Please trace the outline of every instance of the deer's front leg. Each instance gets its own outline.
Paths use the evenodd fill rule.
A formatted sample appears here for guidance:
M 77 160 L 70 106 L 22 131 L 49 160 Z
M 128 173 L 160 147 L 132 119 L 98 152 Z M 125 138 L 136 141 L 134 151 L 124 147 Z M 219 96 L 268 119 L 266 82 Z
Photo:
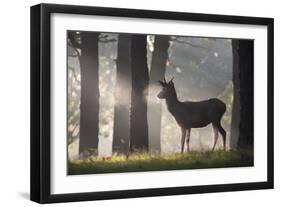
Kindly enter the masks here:
M 182 154 L 184 150 L 184 146 L 186 134 L 186 129 L 182 128 L 181 129 L 182 134 L 181 141 L 181 152 Z
M 189 146 L 190 136 L 191 130 L 189 127 L 187 130 L 186 140 L 187 139 L 186 141 L 187 145 L 187 150 L 189 153 L 190 149 Z

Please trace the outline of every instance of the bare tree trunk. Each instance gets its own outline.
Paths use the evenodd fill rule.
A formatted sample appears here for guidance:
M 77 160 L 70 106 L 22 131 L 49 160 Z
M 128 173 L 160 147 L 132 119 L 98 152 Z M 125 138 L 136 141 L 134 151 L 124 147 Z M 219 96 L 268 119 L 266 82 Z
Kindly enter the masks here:
M 99 66 L 98 57 L 98 41 L 99 33 L 85 32 L 81 32 L 81 56 L 80 60 L 81 70 L 81 93 L 80 116 L 80 131 L 79 150 L 79 154 L 88 150 L 93 150 L 97 153 L 98 144 L 99 122 L 99 91 L 98 72 Z
M 232 40 L 233 63 L 233 98 L 232 117 L 231 125 L 230 144 L 230 148 L 232 149 L 236 149 L 238 141 L 239 134 L 240 114 L 240 79 L 239 60 L 239 56 L 238 52 L 239 44 L 239 40 Z
M 120 34 L 118 41 L 118 54 L 116 64 L 117 69 L 115 91 L 114 121 L 113 142 L 113 151 L 117 153 L 127 153 L 129 145 L 130 123 L 130 105 L 131 99 L 130 101 L 131 84 L 132 80 L 131 79 L 131 34 Z
M 130 151 L 133 152 L 136 150 L 148 150 L 148 133 L 147 110 L 148 83 L 149 81 L 147 61 L 147 47 L 146 49 L 147 41 L 147 35 L 132 35 L 131 56 L 132 81 L 131 104 L 130 127 Z
M 165 36 L 155 35 L 154 50 L 152 56 L 151 68 L 150 73 L 150 87 L 156 87 L 159 85 L 158 80 L 163 80 L 165 76 L 166 66 L 168 55 L 169 42 L 170 36 Z M 149 136 L 150 150 L 154 152 L 161 152 L 161 123 L 162 105 L 161 101 L 158 100 L 156 90 L 150 90 L 149 111 L 148 115 L 149 131 Z
M 241 106 L 240 115 L 240 126 L 239 124 L 240 133 L 237 147 L 240 149 L 249 149 L 253 150 L 254 139 L 253 134 L 253 129 L 254 99 L 253 101 L 254 87 L 253 75 L 254 59 L 253 40 L 239 40 L 239 46 L 238 50 L 239 58 L 239 65 L 240 75 L 239 73 L 240 81 L 240 102 Z

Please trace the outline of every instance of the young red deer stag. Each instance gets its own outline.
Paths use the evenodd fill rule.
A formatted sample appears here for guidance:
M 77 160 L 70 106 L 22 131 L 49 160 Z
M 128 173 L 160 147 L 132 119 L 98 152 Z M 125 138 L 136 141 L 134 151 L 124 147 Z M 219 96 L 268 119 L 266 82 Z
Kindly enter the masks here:
M 169 111 L 173 116 L 178 124 L 181 128 L 182 135 L 181 138 L 181 154 L 184 150 L 185 137 L 186 138 L 187 148 L 189 152 L 189 145 L 191 128 L 201 128 L 206 126 L 211 123 L 213 127 L 214 135 L 214 143 L 212 151 L 214 151 L 217 142 L 218 136 L 218 132 L 222 135 L 223 143 L 223 149 L 226 150 L 226 132 L 221 125 L 221 119 L 226 110 L 226 106 L 223 102 L 218 99 L 214 98 L 198 102 L 189 102 L 191 101 L 182 102 L 178 100 L 176 91 L 174 86 L 173 79 L 168 82 L 168 84 L 164 78 L 164 81 L 159 81 L 162 87 L 162 91 L 158 94 L 158 98 L 166 100 L 166 104 Z

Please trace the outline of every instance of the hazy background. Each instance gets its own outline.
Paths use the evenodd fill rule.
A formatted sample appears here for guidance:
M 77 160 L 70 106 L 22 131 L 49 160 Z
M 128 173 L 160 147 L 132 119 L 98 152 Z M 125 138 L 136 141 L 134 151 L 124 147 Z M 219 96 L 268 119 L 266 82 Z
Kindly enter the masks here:
M 174 81 L 179 100 L 184 101 L 198 101 L 210 98 L 216 97 L 225 102 L 227 106 L 227 110 L 223 118 L 222 124 L 227 132 L 227 146 L 229 142 L 232 104 L 233 100 L 232 67 L 232 48 L 230 39 L 199 38 L 189 37 L 173 37 L 172 35 L 168 52 L 168 57 L 165 76 L 167 80 L 174 77 Z M 102 34 L 100 35 L 105 35 L 116 41 L 104 42 L 99 42 L 99 78 L 100 102 L 99 121 L 99 155 L 104 156 L 109 156 L 112 152 L 113 123 L 114 117 L 114 90 L 116 78 L 116 66 L 118 34 Z M 70 159 L 74 159 L 78 157 L 79 136 L 80 102 L 80 67 L 78 58 L 71 56 L 74 52 L 72 47 L 68 46 L 68 150 Z M 149 85 L 148 108 L 148 128 L 154 127 L 154 123 L 150 121 L 149 117 L 154 115 L 151 105 L 162 102 L 161 152 L 164 153 L 176 152 L 180 151 L 180 129 L 172 116 L 167 110 L 165 101 L 158 99 L 156 96 L 162 88 L 157 84 Z M 191 134 L 190 146 L 192 150 L 205 150 L 210 149 L 213 142 L 213 134 L 211 125 L 204 128 L 196 129 L 192 129 Z M 147 35 L 147 50 L 148 66 L 150 69 L 151 57 L 154 47 L 154 35 Z M 123 94 L 125 99 L 131 100 L 130 94 Z M 217 146 L 222 148 L 221 138 L 219 138 Z M 149 137 L 150 143 L 154 137 Z

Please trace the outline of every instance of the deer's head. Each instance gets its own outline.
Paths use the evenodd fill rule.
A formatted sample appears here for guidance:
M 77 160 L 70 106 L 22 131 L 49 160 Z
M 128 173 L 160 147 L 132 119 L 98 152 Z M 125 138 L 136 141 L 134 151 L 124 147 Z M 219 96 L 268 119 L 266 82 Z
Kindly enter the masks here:
M 158 81 L 162 87 L 162 89 L 158 95 L 156 96 L 160 99 L 166 99 L 170 97 L 174 97 L 172 96 L 176 95 L 175 89 L 173 81 L 173 77 L 169 82 L 166 82 L 165 78 L 164 81 L 160 81 L 160 80 Z

